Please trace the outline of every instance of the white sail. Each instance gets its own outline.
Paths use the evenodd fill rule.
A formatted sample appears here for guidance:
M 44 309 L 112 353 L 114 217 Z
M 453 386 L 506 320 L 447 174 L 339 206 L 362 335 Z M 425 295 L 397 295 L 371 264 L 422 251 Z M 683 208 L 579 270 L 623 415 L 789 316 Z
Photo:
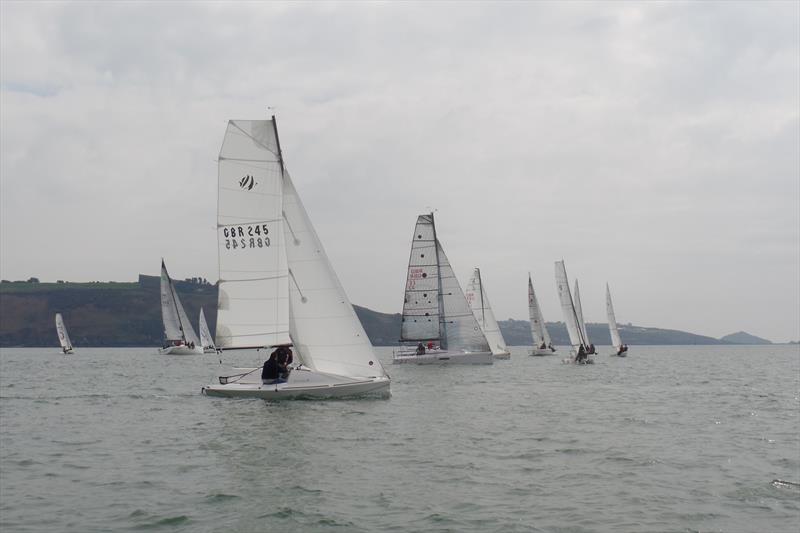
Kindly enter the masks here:
M 55 318 L 55 323 L 60 344 L 62 348 L 65 352 L 74 349 L 72 344 L 60 313 L 56 313 Z
M 573 299 L 578 325 L 580 329 L 584 343 L 584 345 L 588 347 L 590 343 L 587 330 L 586 325 L 582 311 L 582 307 L 579 290 L 578 281 L 576 278 L 575 283 L 575 289 L 573 295 Z
M 440 340 L 440 297 L 439 290 L 438 259 L 432 214 L 418 216 L 413 236 L 409 261 L 401 326 L 401 341 L 413 342 L 436 341 Z
M 205 318 L 203 309 L 201 308 L 200 312 L 199 321 L 199 327 L 200 341 L 203 348 L 207 348 L 214 349 L 215 346 L 212 334 L 211 334 Z
M 165 336 L 167 340 L 181 340 L 198 344 L 199 340 L 185 312 L 178 296 L 171 278 L 162 259 L 160 291 L 161 295 L 162 319 L 164 324 Z
M 578 326 L 577 316 L 570 291 L 568 280 L 565 268 L 564 261 L 555 261 L 555 278 L 563 315 L 570 340 L 571 345 L 576 348 L 584 343 L 582 336 L 582 332 Z
M 608 284 L 606 285 L 606 298 L 607 316 L 612 346 L 618 351 L 622 343 L 618 329 Z
M 478 352 L 491 352 L 488 342 L 479 325 L 469 305 L 438 238 L 436 241 L 439 266 L 439 276 L 441 288 L 441 307 L 440 322 L 441 340 L 440 344 L 442 348 L 451 351 Z
M 509 353 L 505 342 L 488 299 L 479 268 L 475 268 L 473 274 L 466 287 L 465 296 L 480 327 L 494 355 L 503 355 Z
M 538 301 L 533 287 L 531 278 L 529 273 L 528 295 L 529 303 L 529 315 L 530 325 L 533 341 L 533 345 L 538 348 L 543 344 L 547 347 L 550 343 L 549 336 L 546 331 Z
M 218 243 L 220 278 L 218 290 L 218 310 L 216 330 L 216 345 L 221 348 L 250 348 L 292 344 L 289 334 L 289 318 L 288 269 L 284 236 L 284 184 L 275 127 L 272 120 L 230 120 L 219 155 L 218 174 Z
M 289 273 L 290 321 L 291 337 L 302 361 L 309 367 L 322 372 L 351 377 L 382 377 L 386 374 L 330 262 L 291 180 L 286 172 L 283 191 L 286 247 Z

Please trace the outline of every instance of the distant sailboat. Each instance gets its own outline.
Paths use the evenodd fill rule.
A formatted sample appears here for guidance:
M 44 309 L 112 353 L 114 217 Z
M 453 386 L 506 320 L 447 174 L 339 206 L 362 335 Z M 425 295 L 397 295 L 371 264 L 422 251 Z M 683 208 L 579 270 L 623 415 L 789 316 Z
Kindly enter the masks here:
M 211 333 L 206 322 L 203 309 L 201 307 L 199 319 L 199 331 L 201 344 L 203 348 L 204 353 L 216 353 L 217 350 Z
M 434 364 L 492 364 L 494 359 L 487 340 L 470 308 L 441 244 L 437 237 L 433 213 L 418 216 L 412 241 L 402 317 L 400 342 L 411 344 L 393 354 L 393 363 Z
M 552 355 L 556 350 L 552 345 L 551 339 L 548 332 L 538 300 L 534 291 L 531 278 L 529 273 L 528 293 L 530 326 L 533 340 L 533 348 L 529 351 L 529 355 L 536 356 Z
M 204 353 L 200 341 L 190 323 L 175 289 L 174 284 L 168 273 L 163 259 L 162 258 L 160 290 L 161 294 L 162 319 L 165 333 L 166 343 L 159 351 L 160 354 L 182 355 L 194 355 Z
M 622 343 L 617 324 L 614 311 L 610 293 L 610 289 L 607 283 L 606 288 L 606 299 L 607 317 L 611 340 L 612 345 L 615 351 L 612 355 L 622 357 L 626 357 L 627 355 L 628 346 Z
M 564 261 L 555 261 L 555 276 L 558 293 L 564 319 L 572 347 L 572 357 L 563 361 L 581 364 L 590 364 L 594 362 L 586 353 L 586 349 L 587 343 L 583 335 L 583 331 L 579 325 L 578 316 L 570 291 L 568 279 L 565 268 Z
M 55 319 L 55 323 L 58 336 L 61 347 L 64 354 L 74 354 L 74 348 L 71 341 L 66 328 L 61 314 L 56 312 Z
M 220 272 L 216 334 L 216 347 L 223 350 L 267 349 L 278 355 L 294 348 L 294 366 L 288 376 L 271 377 L 271 366 L 265 364 L 263 380 L 261 367 L 237 370 L 235 375 L 220 376 L 219 383 L 202 388 L 206 395 L 270 399 L 317 398 L 389 394 L 390 382 L 322 246 L 284 164 L 274 115 L 271 120 L 229 120 L 219 157 L 218 174 L 218 245 Z
M 473 275 L 466 287 L 465 296 L 472 309 L 474 315 L 486 338 L 494 357 L 498 359 L 510 359 L 510 355 L 496 319 L 488 299 L 479 268 L 475 268 Z
M 587 349 L 587 355 L 595 354 L 595 348 L 589 339 L 586 323 L 584 319 L 580 297 L 580 293 L 577 278 L 575 281 L 573 297 L 578 323 L 580 329 L 582 333 L 584 344 Z

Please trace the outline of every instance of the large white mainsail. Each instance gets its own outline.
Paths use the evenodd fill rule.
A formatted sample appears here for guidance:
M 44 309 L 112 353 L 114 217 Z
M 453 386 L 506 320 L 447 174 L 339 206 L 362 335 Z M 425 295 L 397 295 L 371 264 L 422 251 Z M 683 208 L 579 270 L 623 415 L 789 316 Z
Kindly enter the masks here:
M 487 295 L 485 289 L 479 268 L 475 268 L 473 274 L 466 287 L 465 296 L 480 327 L 484 334 L 492 352 L 495 355 L 508 355 L 509 353 L 505 342 L 497 322 Z
M 570 340 L 571 345 L 576 349 L 582 344 L 585 344 L 578 322 L 577 316 L 570 291 L 568 280 L 565 268 L 564 261 L 555 261 L 555 276 L 558 293 L 564 319 Z
M 201 307 L 199 319 L 199 331 L 201 343 L 202 347 L 211 351 L 215 351 L 216 347 L 214 342 L 213 337 L 210 331 L 205 318 L 203 308 Z
M 60 344 L 64 353 L 69 353 L 73 350 L 73 346 L 70 339 L 61 314 L 56 312 L 55 319 L 55 323 Z
M 617 324 L 611 298 L 609 287 L 607 283 L 606 288 L 606 299 L 607 317 L 612 345 L 618 352 L 622 344 L 622 343 Z
M 532 284 L 531 278 L 529 273 L 528 295 L 529 303 L 529 316 L 530 324 L 534 347 L 540 348 L 543 344 L 545 348 L 551 346 L 551 340 L 545 324 L 542 312 Z
M 181 340 L 187 343 L 199 344 L 199 340 L 186 314 L 175 289 L 174 284 L 167 271 L 164 260 L 162 260 L 160 289 L 161 293 L 162 319 L 164 324 L 165 336 L 168 341 L 176 341 Z
M 582 311 L 582 306 L 581 302 L 578 281 L 576 278 L 575 283 L 575 287 L 573 295 L 573 300 L 578 323 L 582 336 L 584 344 L 587 348 L 590 344 L 586 325 Z
M 231 120 L 228 124 L 219 157 L 218 174 L 218 241 L 220 277 L 218 291 L 218 310 L 216 332 L 217 347 L 225 349 L 266 347 L 291 344 L 289 325 L 288 269 L 284 239 L 283 205 L 284 201 L 282 167 L 273 122 L 268 120 Z
M 432 213 L 418 216 L 411 247 L 401 324 L 401 342 L 440 341 L 440 314 L 441 308 L 439 267 L 435 233 Z

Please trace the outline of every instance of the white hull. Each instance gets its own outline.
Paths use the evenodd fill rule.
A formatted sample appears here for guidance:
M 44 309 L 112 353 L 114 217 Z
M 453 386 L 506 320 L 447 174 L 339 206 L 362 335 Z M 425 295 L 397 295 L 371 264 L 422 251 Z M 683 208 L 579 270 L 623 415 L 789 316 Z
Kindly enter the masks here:
M 528 351 L 530 356 L 544 356 L 555 355 L 555 351 L 551 350 L 548 348 L 533 348 Z
M 200 347 L 191 348 L 184 346 L 171 346 L 166 348 L 160 348 L 158 351 L 159 354 L 166 355 L 199 355 L 203 354 L 203 349 Z
M 299 399 L 316 399 L 339 398 L 359 396 L 369 396 L 388 397 L 390 393 L 390 379 L 386 377 L 353 378 L 323 373 L 300 367 L 292 371 L 287 382 L 283 383 L 263 384 L 260 378 L 261 368 L 251 369 L 237 369 L 237 372 L 250 372 L 239 380 L 225 384 L 210 385 L 202 389 L 203 393 L 209 396 L 233 398 L 254 398 L 270 400 Z
M 69 349 L 65 351 L 65 350 L 62 349 L 61 352 L 64 355 L 69 355 L 74 354 L 74 350 L 73 349 Z
M 511 358 L 511 354 L 507 351 L 502 351 L 504 352 L 498 352 L 493 354 L 493 355 L 495 359 L 508 360 Z
M 215 348 L 209 348 L 207 347 L 203 349 L 203 353 L 217 353 L 217 349 Z
M 427 365 L 436 364 L 440 365 L 449 364 L 493 364 L 495 356 L 490 352 L 452 352 L 433 350 L 419 356 L 414 353 L 402 352 L 395 352 L 393 355 L 393 364 L 410 364 Z
M 594 364 L 595 362 L 593 358 L 590 357 L 579 363 L 577 362 L 575 358 L 570 358 L 564 359 L 561 361 L 565 364 L 572 364 L 581 365 Z

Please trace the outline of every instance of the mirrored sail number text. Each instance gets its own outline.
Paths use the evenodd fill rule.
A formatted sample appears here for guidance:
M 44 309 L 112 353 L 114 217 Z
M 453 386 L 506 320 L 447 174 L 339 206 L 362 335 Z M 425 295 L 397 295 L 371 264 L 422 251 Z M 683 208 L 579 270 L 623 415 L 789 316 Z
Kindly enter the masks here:
M 269 231 L 265 223 L 260 225 L 245 225 L 226 227 L 223 228 L 223 233 L 225 240 L 225 245 L 226 249 L 248 249 L 269 247 L 271 243 L 268 235 Z

